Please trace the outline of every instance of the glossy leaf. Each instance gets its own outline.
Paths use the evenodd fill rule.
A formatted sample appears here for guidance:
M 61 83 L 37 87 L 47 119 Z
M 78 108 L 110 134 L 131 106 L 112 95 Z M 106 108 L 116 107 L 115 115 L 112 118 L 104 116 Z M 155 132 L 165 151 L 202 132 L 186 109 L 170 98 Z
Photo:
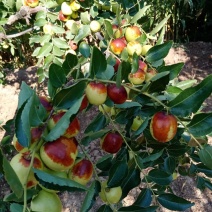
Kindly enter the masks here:
M 14 203 L 13 202 L 10 206 L 10 212 L 22 212 L 24 208 L 24 206 L 20 204 Z
M 91 58 L 89 73 L 90 71 L 90 77 L 94 77 L 98 72 L 99 76 L 103 71 L 104 73 L 107 67 L 107 62 L 105 57 L 101 51 L 96 47 L 94 45 Z
M 136 13 L 130 21 L 130 23 L 137 23 L 138 20 L 143 16 L 144 16 L 144 15 L 147 10 L 148 9 L 152 6 L 148 5 L 146 6 L 145 6 Z
M 199 151 L 199 155 L 200 159 L 204 165 L 205 165 L 209 168 L 212 169 L 212 146 L 208 145 L 207 146 L 203 146 L 205 147 Z
M 82 40 L 83 40 L 83 38 L 87 37 L 90 33 L 90 29 L 89 25 L 82 25 L 78 32 L 79 33 L 75 36 L 74 41 L 77 43 Z
M 76 182 L 69 179 L 63 178 L 56 176 L 54 176 L 41 170 L 35 169 L 33 169 L 33 170 L 35 174 L 36 179 L 38 180 L 40 184 L 47 188 L 55 190 L 66 191 L 72 192 L 75 191 L 87 191 L 88 189 L 84 186 Z
M 165 157 L 164 164 L 164 168 L 167 173 L 171 174 L 175 171 L 176 165 L 176 159 L 173 157 L 167 157 L 166 159 Z
M 116 161 L 111 167 L 109 171 L 109 177 L 107 182 L 107 186 L 110 187 L 116 187 L 120 185 L 123 179 L 126 175 L 128 171 L 128 167 L 125 161 L 123 160 L 121 161 Z
M 91 132 L 95 132 L 100 130 L 104 128 L 108 123 L 108 122 L 104 114 L 103 113 L 99 113 L 91 122 L 87 127 L 84 132 L 86 134 Z
M 11 189 L 15 194 L 18 197 L 16 198 L 20 198 L 23 194 L 23 187 L 20 181 L 15 172 L 11 166 L 8 160 L 4 157 L 3 158 L 3 164 L 4 176 Z
M 96 78 L 101 79 L 107 80 L 111 79 L 114 74 L 114 70 L 113 66 L 112 66 L 108 64 L 107 65 L 106 70 L 104 71 L 98 71 L 96 74 Z
M 210 75 L 206 78 L 199 84 L 198 85 L 191 88 L 186 89 L 179 94 L 175 99 L 170 102 L 168 106 L 170 107 L 170 112 L 175 115 L 184 117 L 189 115 L 189 114 L 197 112 L 197 111 L 200 107 L 204 101 L 206 99 L 209 97 L 212 91 L 212 75 Z
M 89 188 L 86 195 L 81 208 L 80 211 L 81 212 L 88 212 L 91 208 L 93 205 L 95 201 L 95 199 L 99 192 L 101 188 L 100 189 L 100 185 L 99 182 L 95 181 L 93 181 L 93 182 Z
M 157 160 L 160 156 L 161 158 L 161 156 L 163 153 L 163 148 L 161 151 L 151 154 L 148 156 L 142 159 L 143 160 L 143 164 L 144 163 Z
M 140 127 L 133 133 L 133 136 L 140 136 L 144 130 L 145 130 L 148 125 L 149 121 L 149 118 L 146 118 L 142 123 Z
M 198 137 L 202 136 L 207 135 L 212 132 L 212 127 L 211 129 L 212 123 L 212 113 L 200 113 L 198 114 L 197 114 L 193 117 L 191 122 L 187 125 L 189 131 L 193 136 Z
M 184 199 L 173 194 L 166 193 L 168 194 L 163 194 L 159 195 L 157 199 L 160 204 L 164 207 L 171 210 L 180 211 L 184 211 L 189 208 L 193 206 L 195 204 L 193 203 L 192 203 Z
M 166 43 L 155 46 L 152 47 L 147 53 L 146 57 L 146 61 L 150 63 L 158 61 L 166 57 L 169 51 L 172 46 L 173 42 L 171 41 L 167 41 Z
M 120 212 L 156 212 L 156 209 L 159 207 L 157 206 L 151 206 L 146 208 L 137 206 L 136 204 L 135 206 L 133 205 L 131 206 L 125 207 L 121 207 L 121 208 L 117 210 Z
M 53 105 L 57 107 L 57 108 L 66 109 L 67 109 L 73 106 L 73 104 L 77 101 L 84 95 L 84 91 L 86 86 L 86 82 L 84 81 L 83 81 L 76 83 L 71 86 L 64 89 L 63 89 L 56 94 L 53 100 Z
M 62 87 L 62 85 L 66 82 L 66 78 L 65 73 L 62 67 L 59 66 L 55 64 L 51 64 L 51 66 L 49 68 L 49 80 L 50 80 L 52 85 L 57 88 Z
M 106 31 L 110 38 L 113 38 L 113 31 L 111 22 L 107 20 L 104 20 L 104 24 L 105 24 Z
M 191 87 L 197 83 L 197 80 L 195 79 L 191 80 L 184 80 L 177 83 L 176 86 L 181 89 L 184 90 L 187 88 Z
M 78 64 L 78 60 L 77 56 L 72 54 L 68 53 L 66 56 L 64 63 L 63 62 L 62 67 L 65 71 L 66 75 Z
M 169 174 L 161 170 L 157 169 L 155 169 L 151 170 L 148 174 L 148 176 L 151 180 L 160 185 L 167 185 L 171 183 L 173 179 L 172 180 L 172 175 Z
M 112 154 L 108 154 L 102 157 L 97 161 L 96 166 L 97 168 L 103 171 L 108 171 L 112 165 L 112 156 L 113 158 Z
M 141 207 L 145 207 L 145 208 L 149 206 L 150 206 L 150 205 L 152 201 L 152 193 L 150 189 L 146 188 L 142 189 L 142 190 L 136 200 L 133 204 L 134 205 L 140 206 Z
M 122 109 L 126 108 L 137 107 L 141 107 L 141 105 L 137 102 L 125 102 L 122 104 L 117 104 L 116 107 L 118 108 L 122 108 Z

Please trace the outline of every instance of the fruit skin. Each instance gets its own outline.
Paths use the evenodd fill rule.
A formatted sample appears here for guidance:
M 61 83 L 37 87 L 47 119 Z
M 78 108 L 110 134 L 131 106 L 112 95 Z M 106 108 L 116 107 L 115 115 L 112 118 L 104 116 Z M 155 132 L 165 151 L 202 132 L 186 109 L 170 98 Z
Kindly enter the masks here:
M 142 69 L 138 69 L 138 71 L 134 73 L 130 73 L 128 76 L 129 81 L 133 84 L 136 85 L 142 84 L 145 80 L 145 76 L 146 74 Z
M 96 105 L 100 105 L 102 104 L 106 101 L 107 95 L 107 88 L 103 83 L 97 82 L 91 81 L 93 82 L 88 83 L 88 84 L 85 90 L 86 95 L 88 100 L 90 104 Z
M 117 153 L 120 149 L 122 145 L 123 141 L 123 139 L 121 135 L 117 132 L 108 132 L 101 140 L 100 142 L 101 148 L 105 151 L 109 153 L 113 153 L 111 154 Z
M 145 72 L 146 72 L 148 67 L 146 63 L 141 60 L 138 61 L 139 67 L 139 69 L 141 69 Z
M 58 19 L 64 22 L 68 21 L 70 19 L 70 15 L 64 15 L 62 12 L 62 10 L 60 10 L 58 15 Z
M 65 25 L 67 28 L 67 29 L 71 30 L 73 25 L 74 23 L 75 25 L 75 21 L 73 20 L 67 20 L 65 24 Z
M 149 50 L 150 49 L 154 46 L 151 45 L 144 45 L 142 48 L 142 53 L 140 53 L 144 56 L 146 56 L 146 55 Z
M 55 171 L 64 171 L 70 169 L 74 164 L 78 152 L 77 145 L 78 147 L 77 141 L 75 137 L 71 138 L 67 138 L 63 136 L 51 142 L 48 142 L 41 146 L 40 151 L 40 155 L 42 160 L 47 167 Z
M 85 94 L 81 103 L 81 105 L 79 111 L 82 111 L 88 107 L 89 103 L 86 95 Z
M 124 103 L 127 99 L 127 92 L 125 88 L 124 87 L 124 86 L 117 87 L 116 84 L 108 84 L 107 87 L 107 93 L 111 100 L 116 104 L 120 104 Z
M 137 38 L 141 36 L 141 32 L 138 26 L 130 26 L 129 28 L 128 26 L 125 32 L 125 37 L 128 42 L 136 40 Z
M 70 123 L 68 127 L 64 133 L 63 136 L 69 138 L 74 137 L 79 133 L 80 129 L 80 125 L 79 121 L 77 117 L 75 117 Z M 52 115 L 48 122 L 48 126 L 49 130 L 52 130 L 59 121 L 63 116 L 65 113 L 65 111 L 61 111 L 57 112 L 58 113 Z
M 31 202 L 31 209 L 32 211 L 41 212 L 51 211 L 52 212 L 61 212 L 62 210 L 62 204 L 60 199 L 56 193 L 51 193 L 44 190 L 40 190 L 38 194 L 34 197 L 33 198 Z
M 99 194 L 100 197 L 105 203 L 114 204 L 118 203 L 120 201 L 122 194 L 122 190 L 120 186 L 116 187 L 110 188 L 107 187 L 107 181 L 105 181 L 101 183 L 101 190 Z
M 110 47 L 111 51 L 115 54 L 120 55 L 121 53 L 127 45 L 126 44 L 122 38 L 118 38 L 113 40 L 110 42 Z
M 43 30 L 44 34 L 48 34 L 53 35 L 54 33 L 52 29 L 52 24 L 50 23 L 48 23 L 43 26 Z
M 167 142 L 171 140 L 176 135 L 177 129 L 177 119 L 172 114 L 168 114 L 168 113 L 164 111 L 160 111 L 155 114 L 154 115 L 151 120 L 150 125 L 150 130 L 152 137 L 156 140 L 160 142 Z
M 13 168 L 19 179 L 23 187 L 27 180 L 27 188 L 31 188 L 37 185 L 38 183 L 38 181 L 36 179 L 32 170 L 31 169 L 29 173 L 28 180 L 27 177 L 31 160 L 30 152 L 26 152 L 24 153 L 19 153 L 17 154 L 11 159 L 10 164 L 12 168 Z M 37 169 L 41 169 L 42 170 L 44 166 L 38 154 L 35 154 L 34 160 L 33 163 L 33 167 Z
M 24 0 L 25 4 L 23 4 L 33 8 L 37 6 L 38 6 L 39 2 L 39 0 Z
M 71 4 L 67 2 L 63 2 L 61 5 L 61 10 L 63 14 L 69 16 L 67 15 L 71 15 L 73 11 L 72 10 L 70 5 Z
M 83 185 L 85 185 L 91 180 L 93 173 L 93 166 L 91 162 L 89 160 L 85 159 L 81 159 L 77 161 L 76 161 L 74 165 L 70 170 L 68 174 L 69 178 Z
M 157 71 L 153 69 L 148 69 L 146 73 L 145 81 L 148 82 L 157 74 Z
M 71 48 L 71 49 L 76 50 L 78 48 L 77 43 L 72 40 L 70 40 L 69 43 L 68 43 Z
M 118 70 L 118 68 L 120 64 L 121 63 L 119 59 L 116 59 L 116 62 L 114 66 L 112 67 L 114 67 L 114 71 L 117 72 Z
M 140 118 L 142 117 L 136 116 L 133 120 L 133 122 L 131 128 L 133 131 L 137 131 L 139 127 L 140 127 L 143 122 L 144 121 Z
M 127 45 L 127 51 L 130 56 L 131 56 L 135 53 L 138 55 L 140 55 L 142 51 L 142 45 L 137 41 L 130 41 Z
M 100 31 L 101 29 L 101 25 L 98 21 L 94 20 L 90 22 L 90 27 L 91 31 L 95 33 Z
M 119 38 L 122 37 L 122 28 L 120 28 L 116 25 L 112 25 L 113 33 L 113 34 L 115 38 Z
M 46 96 L 39 96 L 40 103 L 41 103 L 48 113 L 49 112 L 53 109 L 53 106 L 51 102 L 51 99 Z

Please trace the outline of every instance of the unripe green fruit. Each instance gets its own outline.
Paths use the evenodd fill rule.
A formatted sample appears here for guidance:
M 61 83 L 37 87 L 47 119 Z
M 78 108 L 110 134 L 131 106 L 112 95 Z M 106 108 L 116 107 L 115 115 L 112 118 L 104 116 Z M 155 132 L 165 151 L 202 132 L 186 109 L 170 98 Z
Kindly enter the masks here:
M 101 25 L 98 21 L 94 20 L 92 22 L 91 20 L 90 27 L 91 31 L 95 33 L 95 32 L 99 32 L 101 29 Z

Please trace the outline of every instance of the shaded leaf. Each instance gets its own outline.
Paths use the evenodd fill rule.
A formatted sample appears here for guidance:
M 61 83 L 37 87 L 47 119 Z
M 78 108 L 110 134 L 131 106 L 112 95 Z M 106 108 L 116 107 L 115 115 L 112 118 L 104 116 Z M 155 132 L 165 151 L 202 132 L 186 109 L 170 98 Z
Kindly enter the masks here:
M 112 158 L 113 158 L 112 154 L 108 154 L 102 157 L 97 161 L 96 166 L 97 168 L 103 171 L 108 171 L 112 165 Z
M 205 164 L 208 168 L 212 169 L 212 146 L 208 145 L 207 146 L 203 146 L 205 147 L 199 151 L 199 155 L 200 159 L 204 165 Z
M 111 209 L 109 205 L 103 205 L 96 211 L 99 212 L 113 212 L 113 210 Z
M 151 206 L 146 208 L 137 206 L 136 204 L 135 206 L 133 205 L 131 206 L 125 207 L 121 207 L 121 208 L 117 210 L 120 212 L 155 212 L 158 207 L 159 206 Z
M 160 185 L 169 185 L 172 181 L 173 180 L 172 175 L 167 173 L 164 171 L 158 169 L 155 169 L 151 170 L 148 174 L 148 176 L 151 180 Z
M 89 25 L 82 25 L 79 30 L 77 35 L 75 36 L 74 41 L 77 43 L 81 40 L 89 35 L 90 35 L 90 29 Z
M 136 13 L 130 21 L 130 23 L 137 23 L 138 20 L 145 14 L 146 10 L 150 8 L 151 6 L 152 5 L 149 5 L 145 6 Z
M 68 53 L 66 56 L 64 63 L 63 62 L 62 67 L 65 71 L 66 75 L 78 64 L 78 60 L 77 56 L 72 54 Z
M 145 208 L 149 206 L 150 206 L 152 199 L 152 195 L 151 197 L 152 193 L 151 190 L 147 188 L 146 188 L 142 189 L 142 190 L 136 200 L 133 204 L 133 205 L 137 205 L 141 207 L 145 207 Z

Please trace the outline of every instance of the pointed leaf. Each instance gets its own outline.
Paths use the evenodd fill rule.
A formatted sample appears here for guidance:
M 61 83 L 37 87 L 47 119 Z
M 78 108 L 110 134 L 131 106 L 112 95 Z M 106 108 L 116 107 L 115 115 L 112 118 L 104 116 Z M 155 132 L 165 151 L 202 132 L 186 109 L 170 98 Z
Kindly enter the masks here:
M 205 164 L 208 168 L 212 169 L 212 146 L 208 145 L 206 146 L 202 149 L 199 151 L 199 155 L 200 159 L 204 165 Z
M 107 183 L 108 187 L 115 187 L 119 186 L 123 179 L 124 178 L 125 178 L 128 171 L 128 167 L 125 161 L 123 159 L 122 161 L 118 161 L 112 165 L 112 166 L 109 171 L 109 177 Z
M 189 208 L 193 206 L 195 204 L 193 203 L 192 203 L 184 199 L 173 194 L 166 193 L 168 194 L 163 194 L 159 195 L 157 199 L 160 204 L 164 207 L 171 210 L 180 211 L 184 211 Z
M 192 119 L 192 120 L 187 126 L 190 133 L 196 137 L 198 137 L 202 136 L 207 135 L 212 132 L 212 127 L 211 129 L 212 123 L 212 113 L 199 113 L 201 114 L 196 114 Z
M 94 45 L 91 58 L 90 68 L 89 73 L 90 71 L 90 77 L 93 78 L 97 73 L 100 74 L 106 70 L 107 66 L 107 62 L 105 57 L 101 51 L 96 47 Z
M 96 166 L 97 168 L 103 171 L 108 171 L 112 165 L 112 156 L 113 158 L 112 154 L 108 154 L 102 157 L 97 161 Z
M 107 20 L 104 20 L 105 27 L 106 31 L 110 38 L 111 38 L 115 37 L 113 35 L 113 31 L 111 22 Z
M 78 60 L 77 56 L 72 54 L 68 53 L 66 56 L 64 63 L 62 64 L 62 68 L 63 68 L 66 74 L 67 75 L 72 69 L 73 68 L 78 64 Z
M 155 169 L 151 170 L 148 174 L 148 176 L 151 180 L 160 185 L 168 185 L 172 182 L 173 178 L 172 180 L 172 175 L 165 172 L 161 170 L 157 169 Z
M 38 53 L 37 58 L 41 58 L 45 56 L 48 56 L 51 51 L 53 47 L 54 46 L 50 43 L 45 43 L 40 49 Z
M 169 51 L 172 46 L 173 42 L 171 41 L 167 41 L 169 42 L 152 47 L 147 53 L 146 57 L 146 61 L 150 63 L 158 61 L 166 57 Z
M 11 166 L 8 160 L 4 157 L 3 158 L 3 162 L 4 176 L 11 189 L 19 199 L 23 194 L 23 187 L 20 181 L 15 172 Z
M 53 38 L 52 41 L 55 46 L 61 49 L 69 49 L 70 47 L 67 42 L 68 41 L 66 41 L 62 38 Z
M 146 5 L 148 6 L 145 6 L 136 13 L 130 21 L 130 23 L 137 23 L 138 20 L 143 16 L 144 16 L 145 13 L 147 9 L 148 9 L 152 6 L 150 5 Z
M 176 161 L 174 157 L 167 157 L 166 159 L 165 157 L 164 163 L 164 167 L 166 172 L 170 174 L 171 174 L 175 171 L 176 165 Z
M 143 163 L 144 163 L 157 160 L 160 156 L 161 158 L 161 156 L 163 153 L 163 148 L 162 150 L 156 153 L 151 154 L 148 156 L 144 158 L 143 159 Z
M 126 207 L 122 207 L 117 211 L 122 212 L 156 212 L 156 209 L 159 207 L 157 206 L 151 206 L 146 208 L 137 206 L 136 204 L 135 206 L 133 205 L 131 206 Z
M 134 205 L 140 206 L 141 207 L 145 207 L 145 208 L 149 206 L 150 206 L 152 199 L 152 193 L 150 189 L 146 188 L 142 189 L 142 190 L 136 200 L 133 204 Z
M 86 187 L 74 181 L 64 178 L 59 177 L 57 176 L 53 176 L 53 175 L 48 173 L 41 170 L 35 169 L 33 169 L 36 178 L 39 182 L 40 183 L 45 187 L 50 189 L 62 191 L 71 191 L 69 192 L 78 191 L 84 191 L 88 190 Z
M 107 80 L 111 79 L 114 74 L 114 70 L 113 66 L 112 66 L 108 64 L 107 65 L 105 70 L 100 72 L 99 70 L 96 74 L 96 78 Z
M 51 64 L 49 68 L 49 80 L 50 80 L 52 85 L 57 88 L 62 87 L 65 82 L 66 82 L 66 78 L 65 73 L 63 69 L 63 68 L 58 65 L 54 64 Z
M 75 36 L 74 41 L 77 43 L 83 39 L 84 38 L 88 36 L 89 34 L 90 36 L 90 29 L 89 25 L 82 25 L 79 30 L 77 35 Z
M 204 101 L 206 99 L 211 95 L 212 89 L 212 75 L 210 75 L 206 78 L 200 83 L 198 85 L 191 88 L 186 89 L 179 94 L 175 99 L 170 102 L 168 106 L 172 109 L 169 111 L 175 115 L 184 117 L 189 115 L 189 114 L 193 112 L 193 113 L 197 112 L 200 107 Z

